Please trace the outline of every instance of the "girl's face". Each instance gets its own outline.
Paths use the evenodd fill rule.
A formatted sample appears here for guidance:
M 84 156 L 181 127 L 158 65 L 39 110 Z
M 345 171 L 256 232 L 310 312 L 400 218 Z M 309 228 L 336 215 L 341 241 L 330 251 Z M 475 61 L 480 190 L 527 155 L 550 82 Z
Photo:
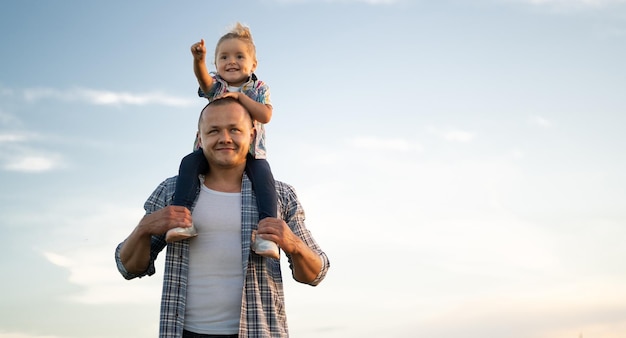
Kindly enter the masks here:
M 216 53 L 216 66 L 217 72 L 230 86 L 242 86 L 256 68 L 257 64 L 253 56 L 247 43 L 238 39 L 235 38 L 222 41 L 218 47 Z

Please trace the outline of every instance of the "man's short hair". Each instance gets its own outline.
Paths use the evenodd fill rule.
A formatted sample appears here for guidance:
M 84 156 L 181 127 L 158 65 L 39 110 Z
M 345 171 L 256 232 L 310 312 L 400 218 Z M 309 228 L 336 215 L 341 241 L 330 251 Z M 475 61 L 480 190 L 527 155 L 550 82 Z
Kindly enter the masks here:
M 198 121 L 198 130 L 200 130 L 200 124 L 202 120 L 203 115 L 206 109 L 210 106 L 219 106 L 226 105 L 230 103 L 234 103 L 239 105 L 247 112 L 250 117 L 251 121 L 253 120 L 248 110 L 243 105 L 240 101 L 232 97 L 223 97 L 225 98 L 216 99 L 212 101 L 211 101 L 206 105 L 205 105 L 201 111 Z

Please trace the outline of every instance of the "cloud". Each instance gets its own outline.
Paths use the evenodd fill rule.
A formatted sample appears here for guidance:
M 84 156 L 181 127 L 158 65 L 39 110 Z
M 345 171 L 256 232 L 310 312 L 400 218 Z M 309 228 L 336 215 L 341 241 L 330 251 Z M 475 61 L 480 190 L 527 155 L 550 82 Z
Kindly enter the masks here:
M 32 141 L 45 139 L 36 133 L 20 132 L 0 132 L 0 170 L 28 173 L 41 173 L 66 167 L 65 161 L 61 155 L 47 151 L 35 150 L 23 145 Z
M 66 257 L 50 252 L 43 252 L 44 257 L 50 262 L 55 265 L 62 267 L 68 268 L 72 266 L 72 261 Z
M 50 215 L 40 215 L 58 225 L 59 230 L 53 237 L 60 242 L 50 244 L 55 249 L 36 249 L 49 263 L 69 272 L 68 279 L 69 283 L 80 287 L 80 291 L 70 296 L 69 301 L 85 304 L 112 304 L 146 302 L 157 302 L 160 292 L 160 278 L 153 276 L 138 283 L 126 281 L 118 272 L 112 257 L 116 246 L 129 234 L 133 227 L 143 215 L 143 210 L 139 208 L 130 208 L 114 205 L 104 205 L 95 209 L 90 207 L 88 212 L 82 215 L 76 215 L 75 211 L 70 219 L 64 215 L 66 211 L 61 206 Z M 99 205 L 95 201 L 92 205 Z
M 372 5 L 389 5 L 397 3 L 402 2 L 402 0 L 340 0 L 340 2 L 361 2 L 366 3 Z M 332 3 L 332 0 L 328 0 L 331 1 Z
M 107 246 L 99 245 L 91 248 L 83 247 L 70 251 L 65 254 L 49 251 L 40 252 L 49 263 L 69 271 L 68 282 L 81 287 L 81 291 L 68 297 L 70 301 L 85 304 L 109 304 L 134 303 L 148 301 L 152 302 L 158 298 L 160 281 L 158 277 L 152 280 L 152 284 L 145 280 L 141 285 L 124 280 L 116 269 L 112 258 L 115 245 Z M 124 238 L 120 236 L 120 241 Z
M 518 2 L 527 3 L 531 5 L 538 6 L 542 6 L 554 8 L 569 9 L 601 8 L 604 8 L 617 5 L 626 3 L 626 0 L 517 0 Z
M 593 337 L 614 338 L 623 337 L 626 330 L 626 320 L 623 319 L 625 294 L 621 283 L 609 282 L 598 288 L 597 281 L 574 279 L 568 281 L 536 284 L 532 283 L 519 284 L 514 288 L 502 288 L 499 294 L 484 295 L 455 299 L 454 305 L 434 314 L 420 325 L 421 336 L 454 337 L 468 336 L 489 337 L 525 337 L 546 338 Z M 449 325 L 451 319 L 456 323 L 453 327 Z M 506 310 L 502 311 L 505 303 Z
M 0 332 L 0 338 L 58 338 L 58 336 L 44 335 L 33 335 L 24 333 L 12 332 Z
M 451 141 L 455 141 L 464 143 L 469 142 L 474 139 L 474 134 L 470 132 L 463 131 L 457 130 L 451 130 L 453 131 L 448 131 L 443 133 L 442 135 L 446 140 Z
M 20 155 L 6 159 L 2 167 L 5 171 L 12 171 L 30 173 L 38 173 L 45 172 L 61 168 L 65 166 L 60 156 L 58 155 L 39 155 L 34 154 L 30 155 Z
M 552 123 L 548 120 L 542 117 L 538 116 L 534 116 L 530 118 L 529 122 L 533 125 L 543 128 L 550 128 L 552 125 Z
M 435 127 L 429 127 L 428 130 L 432 133 L 442 138 L 447 141 L 456 142 L 466 143 L 472 141 L 475 137 L 475 133 L 467 131 L 460 130 L 455 128 L 449 128 L 445 130 L 441 130 Z
M 555 4 L 574 5 L 597 6 L 603 6 L 622 3 L 626 3 L 626 0 L 529 0 L 529 3 L 542 5 L 543 4 Z
M 337 3 L 365 3 L 371 5 L 391 5 L 402 2 L 406 2 L 409 0 L 277 0 L 277 2 L 284 3 L 310 3 L 314 2 Z
M 29 137 L 25 134 L 21 133 L 0 133 L 0 144 L 7 143 L 11 143 L 22 142 L 26 141 Z
M 553 246 L 553 240 L 549 232 L 537 225 L 517 220 L 512 216 L 499 211 L 497 216 L 483 217 L 472 219 L 468 216 L 466 218 L 429 221 L 430 229 L 421 231 L 421 237 L 414 240 L 420 257 L 437 257 L 438 264 L 441 269 L 469 276 L 473 275 L 492 276 L 496 273 L 501 280 L 522 281 L 529 278 L 532 282 L 534 277 L 529 277 L 529 272 L 545 273 L 558 269 L 560 261 L 557 253 Z M 474 286 L 477 290 L 482 286 Z M 491 211 L 495 215 L 497 211 Z
M 402 139 L 396 138 L 388 139 L 373 137 L 356 137 L 347 141 L 351 146 L 362 149 L 366 149 L 380 151 L 397 151 L 401 152 L 418 151 L 422 151 L 423 149 L 422 145 L 416 142 L 412 142 Z
M 119 92 L 81 88 L 77 88 L 65 90 L 61 90 L 50 88 L 30 88 L 23 91 L 23 96 L 26 101 L 37 101 L 45 99 L 50 99 L 69 102 L 84 102 L 96 105 L 136 105 L 140 106 L 147 105 L 159 105 L 179 107 L 186 107 L 195 105 L 197 101 L 186 98 L 177 97 L 158 92 L 144 93 L 137 93 Z

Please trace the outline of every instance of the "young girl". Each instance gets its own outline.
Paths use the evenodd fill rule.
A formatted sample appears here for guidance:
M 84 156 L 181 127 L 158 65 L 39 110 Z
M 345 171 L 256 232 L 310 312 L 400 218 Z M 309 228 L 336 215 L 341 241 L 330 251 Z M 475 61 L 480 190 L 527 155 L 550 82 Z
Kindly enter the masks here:
M 254 120 L 255 136 L 251 144 L 246 165 L 246 172 L 251 181 L 256 194 L 260 220 L 267 217 L 277 217 L 277 198 L 274 179 L 266 159 L 265 134 L 264 124 L 270 121 L 272 114 L 269 86 L 262 81 L 258 80 L 254 72 L 257 66 L 256 51 L 249 28 L 237 23 L 233 29 L 218 40 L 215 51 L 215 64 L 217 72 L 209 74 L 205 61 L 206 51 L 204 40 L 192 45 L 191 50 L 193 57 L 193 69 L 199 84 L 198 95 L 211 101 L 225 97 L 232 97 L 238 100 L 249 112 Z M 195 151 L 183 158 L 179 170 L 173 204 L 185 206 L 190 209 L 195 200 L 200 184 L 198 175 L 208 171 L 208 165 L 196 138 Z M 258 254 L 278 259 L 278 249 L 275 243 L 257 237 L 254 249 Z M 195 228 L 171 229 L 167 237 L 170 242 L 195 235 Z

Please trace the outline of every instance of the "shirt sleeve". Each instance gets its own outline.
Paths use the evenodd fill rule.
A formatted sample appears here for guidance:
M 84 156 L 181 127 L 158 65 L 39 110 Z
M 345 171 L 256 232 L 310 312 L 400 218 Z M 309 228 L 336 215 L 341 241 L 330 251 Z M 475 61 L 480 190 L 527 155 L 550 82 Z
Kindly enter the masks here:
M 258 92 L 259 93 L 258 98 L 258 102 L 268 105 L 271 105 L 270 89 L 268 85 L 264 82 L 263 81 L 259 81 L 259 85 Z
M 210 89 L 208 93 L 204 93 L 200 87 L 198 87 L 198 96 L 201 97 L 205 98 L 211 101 L 219 94 L 220 94 L 222 90 L 221 91 L 222 84 L 216 77 L 214 73 L 210 73 L 210 75 L 213 79 L 213 84 Z
M 124 242 L 120 243 L 115 250 L 115 259 L 118 270 L 123 277 L 128 280 L 140 277 L 153 275 L 156 271 L 154 263 L 158 255 L 166 245 L 165 236 L 161 235 L 162 236 L 151 236 L 151 243 L 150 262 L 145 272 L 138 274 L 134 274 L 127 271 L 121 260 L 120 253 L 121 248 Z M 175 178 L 169 178 L 163 182 L 157 187 L 144 204 L 146 215 L 150 214 L 168 205 L 173 195 L 175 183 Z
M 319 256 L 322 261 L 322 267 L 316 278 L 309 284 L 316 287 L 325 277 L 330 266 L 329 260 L 327 256 L 318 244 L 305 224 L 305 214 L 303 208 L 298 199 L 294 188 L 282 182 L 277 181 L 276 185 L 279 192 L 279 204 L 283 219 L 291 229 L 294 234 L 301 238 L 304 243 L 315 253 Z M 287 254 L 290 269 L 294 270 L 290 255 Z

